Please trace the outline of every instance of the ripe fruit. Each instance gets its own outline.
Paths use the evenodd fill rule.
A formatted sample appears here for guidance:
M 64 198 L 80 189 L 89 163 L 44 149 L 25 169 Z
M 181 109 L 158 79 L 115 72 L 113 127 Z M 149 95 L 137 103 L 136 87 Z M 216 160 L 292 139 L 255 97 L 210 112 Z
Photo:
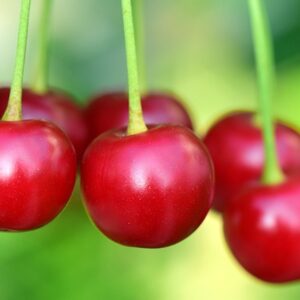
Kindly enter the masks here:
M 272 186 L 258 185 L 253 187 L 249 187 L 239 194 L 234 200 L 226 209 L 224 213 L 224 230 L 227 241 L 234 255 L 242 266 L 249 272 L 262 280 L 277 283 L 290 281 L 300 279 L 300 200 L 300 178 L 289 178 L 281 184 Z
M 12 121 L 8 122 L 4 121 L 0 121 L 0 189 L 1 193 L 0 202 L 0 230 L 11 231 L 22 231 L 35 229 L 46 224 L 56 217 L 65 206 L 72 192 L 75 180 L 76 172 L 76 157 L 74 148 L 69 140 L 61 130 L 52 124 L 41 121 L 33 120 L 29 121 Z
M 125 130 L 111 131 L 98 137 L 88 148 L 83 158 L 81 169 L 81 184 L 87 209 L 98 228 L 109 238 L 124 245 L 130 246 L 154 248 L 165 247 L 176 243 L 187 237 L 201 224 L 208 212 L 212 203 L 214 177 L 212 164 L 208 153 L 202 143 L 190 130 L 180 126 L 165 126 L 156 126 L 143 133 L 131 135 L 127 135 Z
M 63 130 L 71 140 L 76 150 L 77 155 L 79 160 L 81 158 L 88 142 L 88 130 L 81 110 L 67 95 L 57 91 L 50 91 L 43 94 L 38 94 L 28 89 L 24 89 L 22 101 L 23 117 L 24 120 L 34 119 L 38 119 L 52 122 Z M 6 107 L 10 90 L 9 88 L 0 88 L 0 114 L 2 116 Z
M 86 120 L 89 127 L 91 140 L 108 130 L 121 128 L 127 126 L 128 122 L 128 94 L 121 92 L 114 92 L 101 95 L 94 98 L 86 108 Z M 174 96 L 160 93 L 150 93 L 152 94 L 145 95 L 142 102 L 143 114 L 146 124 L 165 124 L 182 125 L 192 129 L 192 123 L 188 114 L 182 105 Z
M 254 123 L 254 114 L 245 112 L 231 114 L 220 121 L 210 129 L 205 138 L 204 141 L 210 152 L 215 166 L 216 180 L 216 195 L 213 204 L 214 209 L 221 212 L 225 209 L 229 202 L 242 187 L 252 182 L 257 182 L 261 178 L 264 162 L 264 148 L 261 129 L 258 125 Z M 292 175 L 300 172 L 300 135 L 293 130 L 281 124 L 277 124 L 275 134 L 276 138 L 277 150 L 280 165 L 285 174 Z

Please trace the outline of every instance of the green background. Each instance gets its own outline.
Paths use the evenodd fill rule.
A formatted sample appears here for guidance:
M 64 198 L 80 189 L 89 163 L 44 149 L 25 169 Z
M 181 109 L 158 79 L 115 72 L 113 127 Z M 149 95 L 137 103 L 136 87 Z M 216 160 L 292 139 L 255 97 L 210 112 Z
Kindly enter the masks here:
M 54 222 L 42 229 L 33 232 L 18 234 L 0 233 L 0 299 L 60 300 L 73 299 L 183 300 L 240 299 L 300 299 L 300 285 L 296 283 L 276 286 L 263 283 L 248 275 L 234 260 L 224 242 L 221 219 L 218 215 L 211 213 L 197 232 L 180 244 L 166 249 L 154 250 L 133 249 L 120 246 L 103 237 L 90 222 L 80 202 L 80 194 L 78 185 L 68 207 Z M 163 0 L 145 1 L 148 88 L 158 90 L 171 90 L 180 96 L 192 115 L 198 134 L 203 135 L 207 129 L 217 118 L 234 109 L 256 108 L 257 93 L 246 1 L 234 0 Z M 121 89 L 126 87 L 126 72 L 120 4 L 120 0 L 55 0 L 51 34 L 51 85 L 68 91 L 75 96 L 78 102 L 85 103 L 91 95 L 111 89 Z M 277 87 L 274 103 L 274 114 L 296 127 L 300 127 L 300 4 L 298 0 L 268 0 L 267 4 L 270 14 L 276 49 L 277 75 Z M 13 70 L 20 0 L 0 0 L 0 85 L 9 84 Z M 33 0 L 26 70 L 26 83 L 30 84 L 34 78 L 39 10 L 41 1 Z

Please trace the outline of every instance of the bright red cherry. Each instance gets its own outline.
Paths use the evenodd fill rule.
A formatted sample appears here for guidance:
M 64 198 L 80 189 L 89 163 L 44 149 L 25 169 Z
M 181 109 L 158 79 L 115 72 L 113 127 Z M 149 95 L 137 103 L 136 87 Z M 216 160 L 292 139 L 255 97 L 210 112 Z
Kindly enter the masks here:
M 0 121 L 0 189 L 1 193 L 0 202 L 0 230 L 9 231 L 22 231 L 36 229 L 46 224 L 56 217 L 66 205 L 73 189 L 76 173 L 76 157 L 74 148 L 69 140 L 61 130 L 52 124 L 36 120 L 29 121 L 20 121 L 10 122 Z
M 210 157 L 203 144 L 189 129 L 179 126 L 169 126 L 163 125 L 154 127 L 143 133 L 127 136 L 124 130 L 116 131 L 111 131 L 98 137 L 88 148 L 83 158 L 81 169 L 81 184 L 87 208 L 93 220 L 99 229 L 109 238 L 123 245 L 152 248 L 165 247 L 176 243 L 186 238 L 201 224 L 210 209 L 214 190 L 214 178 L 213 169 Z
M 23 115 L 23 120 L 34 119 L 39 119 L 52 122 L 61 128 L 68 136 L 71 140 L 76 150 L 77 155 L 79 160 L 81 158 L 88 142 L 88 129 L 82 111 L 67 95 L 57 91 L 50 91 L 43 94 L 38 94 L 28 89 L 24 89 L 22 101 Z M 0 88 L 0 113 L 2 117 L 5 110 L 9 96 L 10 88 Z
M 300 181 L 300 177 L 289 179 L 282 184 L 271 186 L 258 185 L 253 187 L 249 187 L 239 194 L 227 208 L 224 213 L 224 228 L 226 239 L 234 255 L 243 267 L 249 272 L 255 276 L 265 281 L 276 283 L 287 282 L 300 279 Z
M 214 210 L 223 211 L 233 197 L 243 186 L 253 182 L 258 182 L 262 174 L 264 162 L 264 149 L 262 137 L 262 131 L 254 121 L 254 114 L 250 113 L 235 113 L 224 118 L 211 128 L 205 137 L 204 141 L 210 152 L 215 166 L 216 180 L 216 195 L 213 204 Z M 278 157 L 282 168 L 285 174 L 291 175 L 299 172 L 300 168 L 300 135 L 293 130 L 281 124 L 276 124 L 276 140 Z
M 128 122 L 128 97 L 127 93 L 121 92 L 114 92 L 101 95 L 94 98 L 86 108 L 86 119 L 89 126 L 91 140 L 108 130 L 121 128 L 127 126 Z M 192 129 L 192 122 L 187 112 L 180 102 L 173 95 L 158 93 L 150 93 L 152 94 L 145 95 L 142 100 L 143 115 L 146 124 L 165 124 L 182 125 Z

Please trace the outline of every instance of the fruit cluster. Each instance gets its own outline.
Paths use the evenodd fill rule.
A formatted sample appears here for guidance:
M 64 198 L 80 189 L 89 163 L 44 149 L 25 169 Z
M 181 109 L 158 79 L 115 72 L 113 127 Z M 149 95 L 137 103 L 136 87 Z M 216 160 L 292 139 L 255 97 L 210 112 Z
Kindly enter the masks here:
M 67 204 L 74 186 L 77 170 L 79 165 L 82 192 L 86 208 L 96 226 L 110 239 L 127 246 L 154 248 L 170 246 L 183 240 L 198 228 L 212 207 L 223 215 L 225 237 L 233 253 L 244 268 L 260 279 L 272 282 L 288 282 L 300 277 L 300 134 L 287 126 L 277 122 L 274 131 L 270 110 L 272 83 L 272 50 L 265 13 L 260 0 L 249 0 L 258 71 L 260 114 L 248 112 L 233 113 L 221 120 L 208 131 L 203 142 L 193 131 L 193 125 L 188 113 L 173 94 L 147 91 L 140 96 L 139 78 L 142 74 L 138 70 L 131 0 L 122 0 L 128 71 L 129 92 L 111 92 L 94 97 L 84 109 L 80 107 L 65 93 L 48 87 L 47 72 L 48 56 L 47 49 L 50 0 L 44 0 L 44 11 L 42 15 L 39 52 L 40 66 L 36 84 L 29 88 L 22 88 L 24 65 L 29 18 L 30 0 L 22 0 L 19 35 L 15 73 L 11 87 L 0 87 L 0 189 L 0 231 L 22 231 L 36 229 L 48 223 L 56 217 Z

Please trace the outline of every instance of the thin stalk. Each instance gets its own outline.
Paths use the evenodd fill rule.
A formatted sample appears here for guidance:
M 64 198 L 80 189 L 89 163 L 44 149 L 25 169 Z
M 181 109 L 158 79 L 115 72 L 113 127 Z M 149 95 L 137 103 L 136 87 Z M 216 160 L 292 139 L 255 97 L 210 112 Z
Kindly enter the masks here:
M 52 0 L 43 0 L 42 7 L 42 12 L 40 20 L 39 32 L 38 43 L 38 51 L 37 68 L 35 82 L 33 88 L 34 91 L 41 94 L 47 92 L 48 88 L 49 61 L 49 40 L 50 18 Z
M 259 104 L 260 117 L 262 124 L 264 145 L 265 157 L 265 163 L 262 178 L 262 182 L 266 184 L 276 184 L 281 182 L 285 178 L 279 164 L 276 148 L 274 126 L 271 109 L 271 105 L 273 93 L 275 74 L 274 57 L 272 41 L 266 10 L 261 0 L 248 0 L 252 28 L 252 32 L 255 52 L 258 82 L 259 98 L 258 96 Z
M 139 85 L 139 81 L 136 49 L 134 27 L 133 21 L 131 0 L 122 0 L 122 9 L 124 25 L 124 30 L 126 51 L 127 61 L 128 77 L 129 97 L 129 121 L 128 125 L 127 134 L 130 135 L 141 133 L 147 131 L 147 128 L 144 121 L 141 103 L 141 99 Z
M 7 108 L 2 119 L 6 121 L 17 121 L 22 119 L 22 89 L 24 69 L 26 52 L 27 40 L 28 35 L 29 19 L 31 0 L 22 0 L 20 19 L 19 28 L 15 68 L 12 83 L 9 99 L 8 103 Z
M 138 63 L 139 76 L 140 86 L 140 90 L 142 94 L 146 92 L 147 90 L 147 85 L 146 66 L 146 62 L 145 35 L 145 28 L 144 15 L 145 17 L 144 10 L 144 0 L 135 0 L 133 5 L 134 7 L 134 20 L 136 36 L 137 51 Z

